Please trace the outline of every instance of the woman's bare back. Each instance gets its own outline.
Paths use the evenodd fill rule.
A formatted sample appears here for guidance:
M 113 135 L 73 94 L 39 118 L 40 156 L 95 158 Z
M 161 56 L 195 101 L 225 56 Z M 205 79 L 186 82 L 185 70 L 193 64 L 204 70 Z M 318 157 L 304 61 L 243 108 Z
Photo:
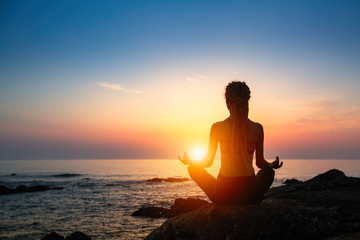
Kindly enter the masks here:
M 227 146 L 231 143 L 231 122 L 230 117 L 226 119 L 218 122 L 213 125 L 215 125 L 215 129 L 214 129 L 219 142 L 220 142 L 220 146 L 221 150 L 226 149 L 227 149 L 231 146 Z M 252 143 L 256 145 L 256 147 L 261 139 L 262 128 L 261 124 L 254 122 L 249 119 L 247 121 L 246 129 L 246 133 L 247 141 Z M 221 151 L 224 152 L 228 152 L 226 151 Z

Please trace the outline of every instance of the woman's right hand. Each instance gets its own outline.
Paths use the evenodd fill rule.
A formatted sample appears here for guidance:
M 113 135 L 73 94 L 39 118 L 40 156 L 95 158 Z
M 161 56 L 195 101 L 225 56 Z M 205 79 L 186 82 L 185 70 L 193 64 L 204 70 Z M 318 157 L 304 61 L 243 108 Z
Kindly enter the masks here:
M 275 161 L 271 162 L 269 165 L 271 168 L 276 169 L 281 168 L 283 164 L 283 162 L 280 163 L 279 161 L 279 157 L 277 156 Z
M 190 163 L 190 158 L 188 156 L 186 152 L 183 154 L 183 158 L 182 159 L 179 155 L 178 158 L 184 165 L 189 165 L 190 164 L 189 161 Z

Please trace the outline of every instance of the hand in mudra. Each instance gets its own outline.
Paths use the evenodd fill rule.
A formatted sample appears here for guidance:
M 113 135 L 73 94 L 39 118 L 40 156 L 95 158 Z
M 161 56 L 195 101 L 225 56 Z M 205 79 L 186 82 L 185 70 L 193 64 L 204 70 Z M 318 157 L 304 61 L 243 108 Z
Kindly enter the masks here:
M 190 159 L 187 154 L 186 152 L 183 154 L 183 158 L 182 159 L 179 155 L 178 158 L 184 165 L 189 165 Z
M 280 168 L 281 166 L 282 168 L 283 162 L 279 163 L 279 157 L 277 156 L 275 161 L 274 161 L 269 164 L 271 168 L 276 169 Z

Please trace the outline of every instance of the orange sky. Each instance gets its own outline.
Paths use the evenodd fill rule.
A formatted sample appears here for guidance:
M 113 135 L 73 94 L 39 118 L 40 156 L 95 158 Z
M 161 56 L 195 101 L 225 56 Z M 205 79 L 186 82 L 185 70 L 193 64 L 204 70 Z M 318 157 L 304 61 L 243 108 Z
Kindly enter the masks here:
M 185 151 L 193 151 L 197 146 L 206 150 L 209 131 L 212 123 L 229 117 L 223 97 L 224 87 L 233 76 L 222 77 L 206 75 L 176 77 L 176 73 L 168 73 L 137 92 L 124 92 L 110 86 L 100 86 L 95 83 L 88 85 L 74 97 L 68 98 L 55 94 L 47 102 L 33 103 L 33 108 L 17 106 L 9 110 L 8 119 L 5 119 L 6 128 L 1 128 L 2 133 L 10 140 L 25 145 L 25 152 L 31 153 L 42 150 L 43 146 L 48 147 L 49 151 L 44 157 L 53 152 L 65 158 L 91 158 L 91 156 L 106 158 L 173 158 Z M 326 92 L 299 90 L 294 82 L 279 87 L 269 86 L 262 79 L 251 79 L 248 83 L 252 92 L 249 117 L 253 120 L 263 124 L 265 131 L 265 152 L 267 157 L 273 158 L 277 155 L 287 158 L 327 158 L 335 157 L 353 158 L 358 153 L 360 130 L 360 117 L 359 108 L 353 103 L 355 95 L 332 95 L 330 90 Z M 171 82 L 163 81 L 167 78 L 173 78 Z M 133 88 L 140 89 L 140 85 Z M 66 154 L 59 154 L 65 150 Z M 40 143 L 34 145 L 34 141 Z

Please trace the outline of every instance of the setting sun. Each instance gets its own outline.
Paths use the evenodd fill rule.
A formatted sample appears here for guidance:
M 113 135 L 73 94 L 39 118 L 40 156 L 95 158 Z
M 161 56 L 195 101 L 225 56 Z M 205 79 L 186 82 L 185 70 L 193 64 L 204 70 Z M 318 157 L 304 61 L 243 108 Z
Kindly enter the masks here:
M 196 147 L 191 151 L 190 156 L 193 160 L 200 160 L 204 158 L 205 156 L 205 150 L 203 148 L 199 147 Z

